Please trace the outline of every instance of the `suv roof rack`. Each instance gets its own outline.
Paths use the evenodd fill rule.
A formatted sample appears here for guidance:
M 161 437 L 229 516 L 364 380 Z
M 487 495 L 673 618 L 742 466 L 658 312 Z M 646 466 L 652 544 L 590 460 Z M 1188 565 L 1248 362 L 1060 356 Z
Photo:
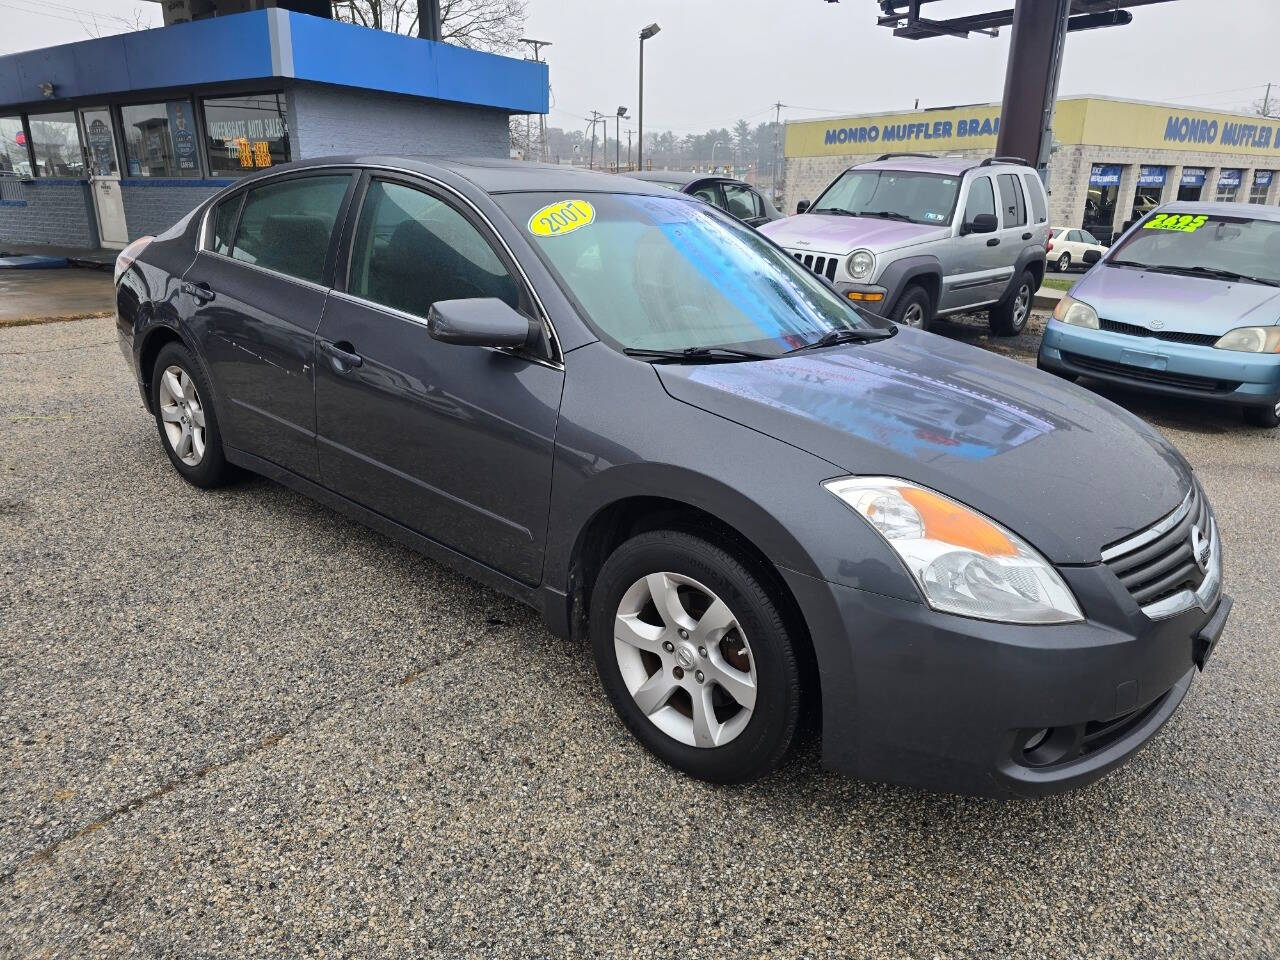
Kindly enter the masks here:
M 999 163 L 1011 163 L 1025 166 L 1029 165 L 1027 160 L 1023 158 L 1014 156 L 995 156 L 984 159 L 979 165 L 983 167 L 990 166 Z
M 880 155 L 877 159 L 877 162 L 898 158 L 923 158 L 936 159 L 937 155 L 933 154 L 916 152 L 892 152 Z

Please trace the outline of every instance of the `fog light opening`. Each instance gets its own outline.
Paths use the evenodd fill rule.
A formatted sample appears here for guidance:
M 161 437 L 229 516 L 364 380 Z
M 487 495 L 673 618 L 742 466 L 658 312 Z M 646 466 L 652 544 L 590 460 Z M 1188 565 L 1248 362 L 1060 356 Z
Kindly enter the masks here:
M 1044 728 L 1032 734 L 1024 743 L 1023 748 L 1023 753 L 1031 753 L 1044 744 L 1049 738 L 1052 731 L 1048 728 Z
M 1055 764 L 1078 752 L 1076 740 L 1076 729 L 1070 726 L 1024 730 L 1016 741 L 1017 759 L 1026 766 L 1040 767 Z

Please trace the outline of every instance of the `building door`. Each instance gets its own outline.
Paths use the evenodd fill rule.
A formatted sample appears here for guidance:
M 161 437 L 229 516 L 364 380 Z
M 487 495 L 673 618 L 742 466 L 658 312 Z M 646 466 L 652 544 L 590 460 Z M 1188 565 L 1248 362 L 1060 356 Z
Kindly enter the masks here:
M 105 108 L 84 108 L 80 112 L 88 158 L 89 177 L 95 208 L 100 244 L 104 247 L 123 248 L 129 241 L 120 184 L 120 173 L 114 128 L 109 110 Z

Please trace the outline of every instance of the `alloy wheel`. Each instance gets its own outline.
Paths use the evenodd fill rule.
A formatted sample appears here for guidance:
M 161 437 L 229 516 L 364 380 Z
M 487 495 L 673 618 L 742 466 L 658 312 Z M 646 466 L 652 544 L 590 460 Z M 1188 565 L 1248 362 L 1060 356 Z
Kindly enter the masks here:
M 1063 254 L 1058 263 L 1058 267 L 1061 272 L 1065 272 L 1070 268 L 1071 262 L 1071 258 L 1069 254 Z
M 1029 285 L 1024 284 L 1019 288 L 1014 305 L 1012 320 L 1014 330 L 1021 330 L 1026 321 L 1029 311 L 1032 293 Z
M 630 695 L 649 720 L 667 735 L 686 745 L 704 748 L 721 747 L 738 737 L 749 723 L 756 704 L 757 682 L 755 659 L 739 621 L 728 605 L 706 586 L 684 575 L 658 571 L 636 581 L 623 595 L 615 615 L 614 644 L 619 672 Z
M 206 416 L 194 379 L 183 369 L 176 365 L 171 365 L 162 372 L 159 387 L 159 401 L 160 415 L 167 441 L 178 458 L 185 464 L 193 467 L 199 465 L 204 456 L 206 445 Z
M 922 327 L 924 322 L 924 309 L 919 303 L 911 303 L 904 312 L 902 324 L 913 327 Z

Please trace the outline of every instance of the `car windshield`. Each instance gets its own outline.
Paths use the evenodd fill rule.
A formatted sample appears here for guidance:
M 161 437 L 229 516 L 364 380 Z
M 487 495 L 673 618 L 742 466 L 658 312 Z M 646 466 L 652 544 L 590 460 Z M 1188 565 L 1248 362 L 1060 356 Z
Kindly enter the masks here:
M 601 336 L 621 348 L 676 351 L 727 346 L 773 357 L 837 331 L 882 331 L 892 324 L 859 312 L 822 281 L 758 233 L 709 206 L 686 197 L 586 193 L 580 194 L 504 194 L 495 198 L 526 235 Z
M 1280 222 L 1217 213 L 1201 214 L 1159 213 L 1145 222 L 1114 249 L 1109 264 L 1192 273 L 1233 275 L 1258 278 L 1268 282 L 1280 282 Z
M 938 224 L 949 223 L 955 208 L 961 180 L 958 176 L 927 173 L 880 170 L 862 170 L 854 168 L 845 172 L 812 205 L 810 212 L 827 212 L 871 216 L 883 216 L 924 224 Z

